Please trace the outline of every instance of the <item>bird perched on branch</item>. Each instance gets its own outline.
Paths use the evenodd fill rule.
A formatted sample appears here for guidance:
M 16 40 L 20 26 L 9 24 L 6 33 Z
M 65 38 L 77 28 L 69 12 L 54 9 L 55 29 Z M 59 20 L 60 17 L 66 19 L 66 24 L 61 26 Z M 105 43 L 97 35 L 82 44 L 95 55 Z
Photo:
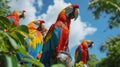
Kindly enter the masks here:
M 44 41 L 46 42 L 44 43 L 42 52 L 43 52 L 41 59 L 41 62 L 46 66 L 44 67 L 49 67 L 53 64 L 55 63 L 55 59 L 57 54 L 59 53 L 57 52 L 63 51 L 63 52 L 67 50 L 68 49 L 68 45 L 69 39 L 70 29 L 71 19 L 75 19 L 76 20 L 78 16 L 79 12 L 78 13 L 79 6 L 75 4 L 71 4 L 73 5 L 70 5 L 63 9 L 59 14 L 56 22 L 53 24 L 52 25 L 49 30 L 46 36 L 45 37 Z
M 86 67 L 88 65 L 86 65 L 89 58 L 89 55 L 88 48 L 93 46 L 94 42 L 90 40 L 84 40 L 77 48 L 75 54 L 75 67 L 78 67 L 79 62 L 83 62 L 84 66 Z
M 28 50 L 27 50 L 30 55 L 35 59 L 37 59 L 38 55 L 42 50 L 43 42 L 43 36 L 41 32 L 43 28 L 43 23 L 46 23 L 42 20 L 35 20 L 31 22 L 28 24 L 28 27 L 29 33 L 28 37 L 25 38 L 28 44 Z M 32 65 L 32 63 L 27 62 L 21 59 L 24 58 L 30 58 L 25 56 L 24 56 L 20 53 L 19 52 L 18 57 L 20 61 L 20 63 L 26 63 L 30 65 L 31 67 Z M 24 33 L 23 32 L 23 34 L 24 34 Z
M 19 26 L 19 22 L 21 18 L 25 18 L 25 12 L 27 11 L 23 10 L 21 11 L 15 10 L 14 12 L 9 15 L 7 15 L 7 17 L 11 23 L 14 22 L 15 26 Z
M 34 20 L 36 21 L 32 21 L 32 22 L 28 24 L 29 34 L 28 41 L 30 42 L 28 42 L 30 46 L 28 49 L 28 51 L 34 58 L 38 58 L 37 57 L 40 51 L 42 51 L 43 41 L 43 36 L 41 32 L 42 30 L 42 24 L 45 23 L 43 20 Z

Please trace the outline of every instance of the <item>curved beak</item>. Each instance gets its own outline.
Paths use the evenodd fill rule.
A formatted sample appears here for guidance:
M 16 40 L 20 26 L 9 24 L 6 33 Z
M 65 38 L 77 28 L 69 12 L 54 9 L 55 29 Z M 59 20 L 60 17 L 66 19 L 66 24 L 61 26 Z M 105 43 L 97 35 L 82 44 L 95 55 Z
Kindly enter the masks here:
M 74 12 L 74 20 L 76 20 L 78 18 L 79 12 L 78 8 L 76 8 Z
M 26 11 L 25 10 L 21 11 L 20 19 L 21 18 L 23 18 L 24 19 L 26 15 L 25 14 Z
M 90 40 L 88 43 L 88 47 L 93 47 L 94 46 L 94 42 Z

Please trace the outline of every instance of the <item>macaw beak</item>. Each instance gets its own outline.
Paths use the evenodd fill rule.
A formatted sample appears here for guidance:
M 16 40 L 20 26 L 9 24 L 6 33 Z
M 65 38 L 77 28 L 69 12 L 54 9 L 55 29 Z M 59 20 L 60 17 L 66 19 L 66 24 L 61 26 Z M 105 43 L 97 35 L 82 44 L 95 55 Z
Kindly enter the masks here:
M 19 12 L 21 13 L 20 18 L 23 18 L 24 19 L 26 15 L 25 14 L 26 11 L 24 10 Z
M 20 15 L 20 19 L 21 18 L 25 19 L 26 15 L 25 14 L 21 14 L 23 15 Z
M 95 46 L 94 45 L 94 42 L 91 42 L 91 47 Z
M 74 20 L 76 20 L 78 18 L 79 12 L 78 8 L 76 8 L 74 12 Z
M 94 46 L 94 42 L 90 40 L 88 43 L 88 47 L 93 47 Z
M 78 17 L 79 13 L 79 5 L 75 4 L 72 5 L 73 9 L 73 15 L 74 13 L 73 17 L 75 21 Z

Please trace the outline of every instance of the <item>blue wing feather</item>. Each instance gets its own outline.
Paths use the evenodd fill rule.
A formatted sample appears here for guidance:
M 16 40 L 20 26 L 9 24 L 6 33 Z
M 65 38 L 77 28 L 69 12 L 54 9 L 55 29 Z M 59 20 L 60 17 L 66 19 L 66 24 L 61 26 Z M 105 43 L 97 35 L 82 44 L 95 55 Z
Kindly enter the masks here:
M 46 65 L 45 66 L 45 67 L 48 67 L 46 66 L 48 64 L 46 63 L 51 63 L 51 65 L 54 61 L 51 60 L 51 57 L 53 57 L 54 52 L 59 43 L 62 32 L 62 27 L 55 26 L 55 27 L 51 33 L 48 32 L 47 35 L 51 35 L 51 37 L 43 46 L 43 53 L 41 58 L 41 62 Z M 47 39 L 47 36 L 46 37 Z
M 80 48 L 78 48 L 78 55 L 76 59 L 75 60 L 76 64 L 77 63 L 81 60 L 82 56 L 82 49 Z
M 51 35 L 51 37 L 43 46 L 43 52 L 45 52 L 51 50 L 55 50 L 56 47 L 59 43 L 60 38 L 62 33 L 62 29 L 63 28 L 59 27 L 56 26 L 52 32 L 53 33 L 48 33 L 47 35 L 51 34 L 49 35 Z M 46 36 L 46 38 L 47 38 L 47 37 Z
M 42 44 L 38 44 L 36 47 L 36 49 L 34 49 L 31 45 L 28 49 L 28 53 L 36 59 L 40 51 L 42 51 Z

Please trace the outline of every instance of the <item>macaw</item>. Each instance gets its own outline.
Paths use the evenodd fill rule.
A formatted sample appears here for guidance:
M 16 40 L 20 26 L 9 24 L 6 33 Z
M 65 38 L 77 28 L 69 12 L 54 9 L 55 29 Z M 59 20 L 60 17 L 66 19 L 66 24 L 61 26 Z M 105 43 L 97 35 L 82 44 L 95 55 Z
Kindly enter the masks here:
M 76 64 L 82 61 L 85 65 L 86 65 L 89 58 L 88 48 L 93 46 L 94 42 L 91 40 L 84 40 L 77 48 L 75 54 L 75 67 L 77 67 Z
M 58 52 L 62 51 L 66 51 L 68 48 L 69 37 L 70 29 L 71 19 L 75 19 L 76 20 L 78 16 L 79 11 L 78 13 L 79 6 L 75 4 L 71 4 L 73 5 L 70 5 L 62 10 L 59 14 L 56 22 L 53 24 L 52 25 L 49 30 L 45 37 L 44 41 L 43 50 L 42 48 L 43 55 L 42 53 L 41 62 L 46 66 L 44 67 L 49 67 L 56 62 L 54 61 L 56 56 Z
M 21 18 L 25 18 L 25 13 L 26 11 L 25 10 L 21 11 L 16 10 L 11 14 L 6 16 L 6 18 L 8 18 L 11 23 L 14 22 L 15 26 L 19 26 L 20 17 Z M 20 15 L 20 13 L 21 13 L 21 14 Z
M 44 22 L 43 20 L 36 20 L 38 21 L 34 21 L 28 24 L 29 34 L 29 38 L 28 39 L 30 47 L 29 46 L 28 51 L 34 58 L 38 58 L 37 57 L 40 51 L 41 52 L 42 51 L 43 41 L 43 36 L 41 32 L 40 32 L 42 29 L 38 27 L 41 27 Z
M 42 50 L 43 42 L 43 36 L 41 32 L 40 33 L 41 29 L 41 25 L 46 22 L 42 21 L 44 20 L 36 20 L 31 22 L 28 24 L 28 27 L 29 33 L 28 37 L 25 38 L 28 44 L 28 53 L 35 59 L 37 59 L 38 55 Z M 22 58 L 29 58 L 20 54 L 22 53 L 19 53 L 18 55 L 20 62 L 20 63 L 24 63 L 26 62 L 20 59 Z M 27 63 L 31 66 L 32 66 L 32 63 Z

